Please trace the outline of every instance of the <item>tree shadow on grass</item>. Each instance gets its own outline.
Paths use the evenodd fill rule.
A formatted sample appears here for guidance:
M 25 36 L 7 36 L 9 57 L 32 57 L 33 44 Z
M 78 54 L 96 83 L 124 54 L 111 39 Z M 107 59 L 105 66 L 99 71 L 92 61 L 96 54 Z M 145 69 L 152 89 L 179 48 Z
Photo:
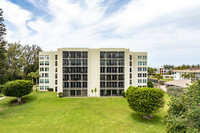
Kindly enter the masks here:
M 163 123 L 163 120 L 164 118 L 157 115 L 152 115 L 153 117 L 153 119 L 150 119 L 150 120 L 142 118 L 142 116 L 145 114 L 133 112 L 132 111 L 131 116 L 135 121 L 136 121 L 140 123 L 143 123 L 153 125 L 159 124 Z
M 8 105 L 13 106 L 21 105 L 33 102 L 38 99 L 37 95 L 30 94 L 26 96 L 23 96 L 22 98 L 22 102 L 18 104 L 17 103 L 17 99 L 11 100 L 8 104 Z

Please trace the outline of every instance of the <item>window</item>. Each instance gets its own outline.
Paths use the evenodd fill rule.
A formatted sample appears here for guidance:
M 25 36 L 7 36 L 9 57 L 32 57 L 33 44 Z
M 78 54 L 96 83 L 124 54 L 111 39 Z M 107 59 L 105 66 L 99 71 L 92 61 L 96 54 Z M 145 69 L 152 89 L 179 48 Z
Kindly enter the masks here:
M 55 66 L 57 66 L 57 61 L 55 61 Z
M 138 83 L 142 83 L 142 80 L 140 79 L 138 79 Z
M 130 68 L 130 72 L 132 72 L 132 68 Z
M 40 65 L 44 65 L 44 61 L 40 61 Z
M 100 58 L 105 58 L 106 57 L 106 53 L 104 52 L 100 52 Z
M 40 86 L 40 90 L 44 90 L 44 86 Z
M 57 80 L 55 80 L 55 85 L 57 85 Z
M 142 73 L 138 73 L 138 77 L 142 77 Z
M 118 80 L 124 80 L 124 75 L 118 75 Z
M 45 71 L 43 70 L 45 69 L 40 67 L 40 71 Z
M 49 74 L 47 73 L 45 73 L 45 77 L 49 77 Z
M 64 88 L 68 88 L 69 86 L 69 82 L 63 82 L 63 86 Z
M 124 60 L 119 60 L 119 65 L 122 66 L 124 65 Z
M 142 66 L 142 62 L 140 61 L 138 61 L 138 66 Z
M 45 90 L 47 90 L 49 87 L 50 86 L 45 86 Z
M 88 64 L 87 59 L 84 59 L 83 61 L 83 65 L 86 65 L 87 67 L 87 62 Z
M 49 71 L 49 67 L 45 67 L 45 71 Z
M 147 83 L 147 80 L 145 79 L 143 79 L 143 83 Z
M 44 73 L 40 73 L 40 77 L 44 77 Z
M 49 65 L 49 61 L 45 61 L 45 65 Z
M 145 73 L 143 73 L 143 77 L 147 77 L 147 74 Z
M 130 60 L 132 60 L 132 55 L 130 55 Z
M 117 52 L 113 52 L 112 54 L 112 58 L 118 58 L 118 53 Z
M 142 67 L 138 67 L 138 71 L 142 71 Z
M 112 80 L 117 80 L 117 75 L 112 75 Z
M 130 66 L 132 66 L 132 61 L 130 61 Z
M 147 60 L 147 56 L 143 56 L 143 60 Z
M 67 59 L 63 59 L 63 65 L 69 65 L 69 60 Z
M 49 55 L 45 55 L 45 59 L 48 60 L 49 59 Z
M 57 79 L 57 74 L 55 74 L 55 78 Z
M 143 67 L 143 71 L 147 71 L 147 67 Z
M 105 82 L 100 82 L 100 86 L 101 88 L 105 88 Z
M 87 82 L 87 75 L 85 73 L 83 76 L 83 80 L 86 80 Z
M 124 67 L 119 67 L 119 73 L 124 73 Z
M 57 68 L 55 68 L 55 72 L 57 72 Z
M 118 58 L 124 58 L 124 52 L 119 52 L 119 54 Z
M 132 74 L 130 74 L 130 78 L 132 78 Z
M 69 52 L 67 51 L 63 51 L 63 58 L 68 58 L 69 56 Z
M 82 58 L 88 58 L 88 52 L 82 52 Z
M 58 56 L 56 54 L 55 56 L 55 60 L 57 60 Z
M 106 78 L 106 80 L 111 80 L 111 75 L 107 75 Z
M 107 52 L 106 56 L 107 58 L 111 58 L 111 52 Z
M 124 82 L 119 82 L 118 85 L 118 87 L 124 87 Z
M 101 59 L 100 61 L 100 65 L 104 66 L 106 61 Z
M 69 80 L 69 75 L 67 74 L 63 74 L 63 81 L 65 81 Z
M 111 68 L 112 72 L 113 73 L 117 73 L 117 67 L 113 67 Z
M 87 82 L 83 82 L 83 88 L 87 88 Z
M 100 75 L 100 80 L 105 80 L 105 75 Z
M 40 83 L 44 83 L 44 79 L 40 79 Z
M 143 65 L 146 66 L 147 64 L 146 60 L 145 62 L 144 60 Z
M 45 79 L 45 83 L 49 83 L 49 79 Z
M 142 60 L 142 56 L 138 56 L 138 60 Z
M 130 80 L 130 85 L 132 85 L 132 80 Z
M 44 55 L 40 55 L 40 60 L 43 60 L 44 59 Z

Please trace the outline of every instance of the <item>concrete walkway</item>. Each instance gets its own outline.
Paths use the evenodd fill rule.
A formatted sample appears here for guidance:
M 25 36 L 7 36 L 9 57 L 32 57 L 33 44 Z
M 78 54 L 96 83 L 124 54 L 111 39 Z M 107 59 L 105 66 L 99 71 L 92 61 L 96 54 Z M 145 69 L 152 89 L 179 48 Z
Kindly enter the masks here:
M 5 97 L 6 96 L 2 97 L 1 96 L 0 100 L 4 99 Z

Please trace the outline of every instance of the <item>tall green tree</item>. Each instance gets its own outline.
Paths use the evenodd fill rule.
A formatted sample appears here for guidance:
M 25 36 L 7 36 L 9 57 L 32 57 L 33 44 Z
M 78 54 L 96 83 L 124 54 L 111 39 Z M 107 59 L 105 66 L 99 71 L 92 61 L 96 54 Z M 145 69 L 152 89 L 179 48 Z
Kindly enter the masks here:
M 31 72 L 36 72 L 39 68 L 39 52 L 43 51 L 42 50 L 39 46 L 35 45 L 29 46 L 30 45 L 25 45 L 22 50 L 23 51 L 23 55 L 22 57 L 24 69 L 23 70 L 25 74 L 26 75 Z
M 166 124 L 167 132 L 172 133 L 199 133 L 200 131 L 200 80 L 189 87 L 187 91 L 181 95 L 175 96 L 172 95 L 171 97 L 171 101 L 170 101 L 168 113 L 166 117 Z
M 25 76 L 23 72 L 23 65 L 22 61 L 23 63 L 22 56 L 23 56 L 22 45 L 19 43 L 8 43 L 7 46 L 6 60 L 7 62 L 7 71 L 8 79 L 11 80 L 21 79 Z
M 3 22 L 4 20 L 3 16 L 3 12 L 1 8 L 0 9 L 0 84 L 4 84 L 6 81 L 6 59 L 5 55 L 6 51 L 5 46 L 6 42 L 5 42 L 4 38 L 6 34 L 6 30 L 5 26 Z
M 36 86 L 38 83 L 38 81 L 40 77 L 39 72 L 39 70 L 38 70 L 34 73 L 34 77 L 36 80 Z

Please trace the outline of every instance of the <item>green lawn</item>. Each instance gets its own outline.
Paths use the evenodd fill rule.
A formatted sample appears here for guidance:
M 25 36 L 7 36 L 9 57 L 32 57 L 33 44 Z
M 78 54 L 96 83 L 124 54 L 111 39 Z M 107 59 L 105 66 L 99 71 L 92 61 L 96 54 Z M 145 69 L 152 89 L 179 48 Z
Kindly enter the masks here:
M 175 80 L 173 79 L 159 79 L 162 81 L 166 81 L 166 82 Z M 150 78 L 148 79 L 153 79 L 157 80 L 157 78 Z
M 0 93 L 0 97 L 3 97 L 4 96 L 3 93 Z
M 92 98 L 58 98 L 55 92 L 34 92 L 22 99 L 27 102 L 25 104 L 12 106 L 11 101 L 17 99 L 15 98 L 7 97 L 0 101 L 0 133 L 44 133 L 42 132 L 50 133 L 70 133 L 74 132 L 89 133 L 140 133 L 165 133 L 165 126 L 163 122 L 163 118 L 166 114 L 167 106 L 158 113 L 154 114 L 155 118 L 152 120 L 145 120 L 141 118 L 141 114 L 135 113 L 129 108 L 125 98 L 119 97 Z M 165 94 L 165 99 L 169 102 L 169 97 Z

